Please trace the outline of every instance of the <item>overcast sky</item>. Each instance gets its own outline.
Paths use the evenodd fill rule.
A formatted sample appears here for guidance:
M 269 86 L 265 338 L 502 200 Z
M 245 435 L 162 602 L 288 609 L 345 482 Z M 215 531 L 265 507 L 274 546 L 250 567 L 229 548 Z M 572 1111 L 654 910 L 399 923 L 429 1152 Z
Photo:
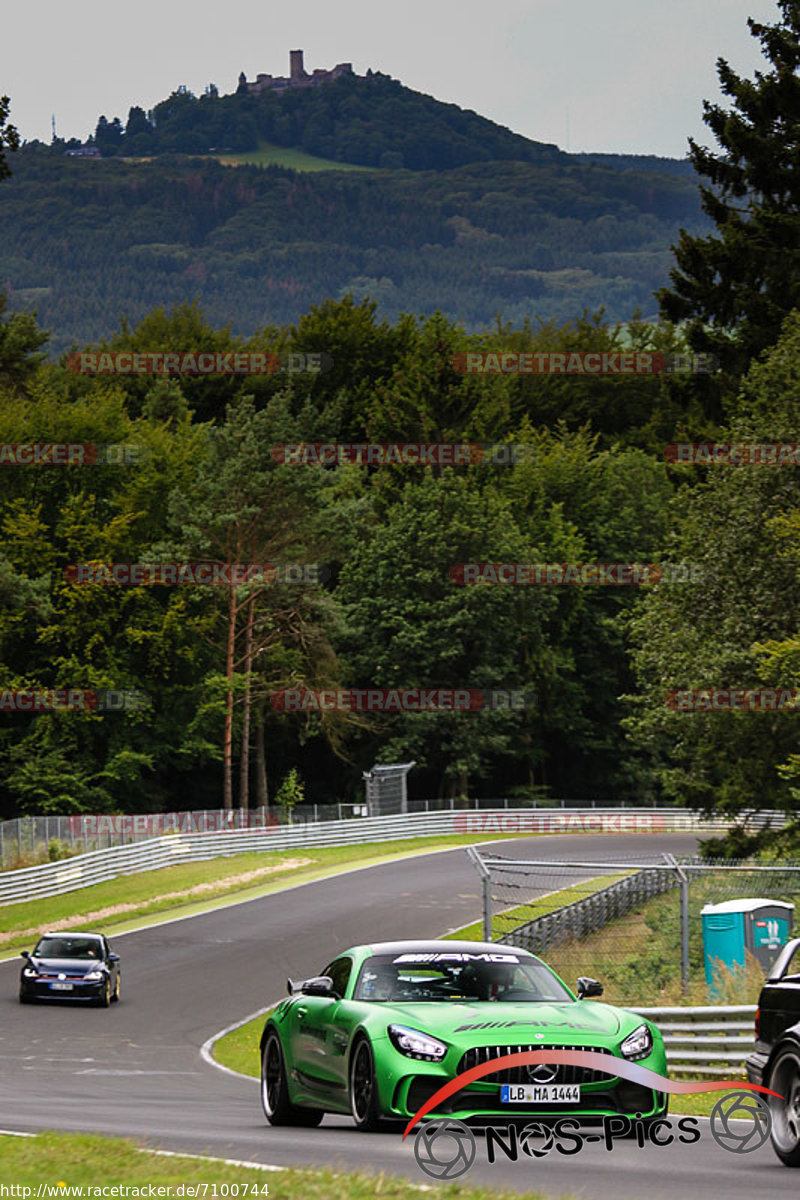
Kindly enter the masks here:
M 724 56 L 739 73 L 751 76 L 764 62 L 745 24 L 747 16 L 774 24 L 779 16 L 774 0 L 472 0 L 291 0 L 283 5 L 265 0 L 148 0 L 121 5 L 104 0 L 39 0 L 34 4 L 5 5 L 0 16 L 0 93 L 12 97 L 12 119 L 24 138 L 50 141 L 51 113 L 55 113 L 59 137 L 88 136 L 101 113 L 125 121 L 131 104 L 150 108 L 182 83 L 198 94 L 211 81 L 225 94 L 235 89 L 239 71 L 288 74 L 288 49 L 304 48 L 306 70 L 350 60 L 359 75 L 371 66 L 420 91 L 473 110 L 526 136 L 572 150 L 647 153 L 684 157 L 688 135 L 708 145 L 711 137 L 701 119 L 702 99 L 720 100 L 715 67 L 717 56 Z

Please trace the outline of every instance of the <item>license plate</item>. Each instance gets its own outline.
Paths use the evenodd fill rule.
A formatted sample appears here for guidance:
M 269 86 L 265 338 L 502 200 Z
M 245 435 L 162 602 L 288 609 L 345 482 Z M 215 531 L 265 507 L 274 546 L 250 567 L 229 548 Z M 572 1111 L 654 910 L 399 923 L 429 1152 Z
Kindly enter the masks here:
M 572 1103 L 580 1102 L 580 1085 L 562 1085 L 550 1084 L 548 1085 L 501 1085 L 501 1102 L 505 1104 Z
M 64 982 L 55 982 L 50 984 L 51 990 L 64 991 L 69 991 L 73 990 L 73 984 Z

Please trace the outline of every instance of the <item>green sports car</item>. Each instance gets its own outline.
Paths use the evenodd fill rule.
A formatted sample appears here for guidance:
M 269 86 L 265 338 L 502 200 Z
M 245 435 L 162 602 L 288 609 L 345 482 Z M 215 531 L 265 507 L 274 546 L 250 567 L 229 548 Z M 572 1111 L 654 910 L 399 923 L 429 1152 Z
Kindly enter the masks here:
M 337 956 L 318 977 L 288 984 L 290 996 L 268 1014 L 261 1039 L 261 1093 L 264 1112 L 271 1125 L 318 1125 L 325 1112 L 351 1114 L 359 1130 L 374 1130 L 384 1118 L 408 1120 L 445 1084 L 461 1073 L 506 1053 L 548 1049 L 597 1051 L 609 1055 L 609 1072 L 579 1066 L 542 1063 L 498 1071 L 468 1084 L 427 1115 L 465 1120 L 524 1116 L 593 1118 L 621 1114 L 656 1120 L 666 1114 L 667 1095 L 616 1076 L 613 1059 L 621 1057 L 666 1076 L 664 1044 L 659 1029 L 628 1010 L 586 1000 L 603 992 L 596 980 L 580 978 L 577 997 L 543 961 L 525 950 L 499 944 L 458 941 L 406 941 L 357 946 Z

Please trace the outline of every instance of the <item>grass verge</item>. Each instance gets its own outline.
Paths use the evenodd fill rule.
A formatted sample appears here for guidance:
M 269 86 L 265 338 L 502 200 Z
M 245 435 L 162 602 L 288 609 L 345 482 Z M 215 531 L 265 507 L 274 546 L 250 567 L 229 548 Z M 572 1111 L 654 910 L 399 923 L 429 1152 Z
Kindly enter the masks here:
M 264 1170 L 182 1155 L 165 1156 L 127 1139 L 106 1138 L 95 1135 L 45 1133 L 32 1138 L 9 1137 L 2 1140 L 3 1181 L 18 1187 L 38 1188 L 40 1184 L 51 1185 L 47 1195 L 70 1195 L 69 1188 L 126 1185 L 130 1187 L 164 1187 L 163 1196 L 213 1197 L 215 1185 L 228 1196 L 267 1197 L 272 1200 L 365 1200 L 405 1200 L 416 1185 L 401 1177 L 321 1170 L 274 1169 Z M 451 1200 L 544 1200 L 541 1192 L 511 1192 L 456 1184 L 444 1187 L 438 1194 Z M 408 1151 L 410 1161 L 414 1153 L 410 1145 Z M 420 1184 L 427 1178 L 420 1171 Z
M 466 834 L 324 848 L 294 848 L 285 852 L 264 851 L 179 865 L 126 876 L 52 897 L 0 906 L 0 956 L 28 946 L 41 929 L 71 929 L 100 924 L 109 935 L 171 916 L 191 915 L 224 902 L 255 898 L 291 885 L 313 881 L 352 867 L 372 865 L 439 849 L 456 848 L 480 842 L 508 839 L 504 833 L 492 836 Z M 64 860 L 65 871 L 71 868 L 71 860 Z

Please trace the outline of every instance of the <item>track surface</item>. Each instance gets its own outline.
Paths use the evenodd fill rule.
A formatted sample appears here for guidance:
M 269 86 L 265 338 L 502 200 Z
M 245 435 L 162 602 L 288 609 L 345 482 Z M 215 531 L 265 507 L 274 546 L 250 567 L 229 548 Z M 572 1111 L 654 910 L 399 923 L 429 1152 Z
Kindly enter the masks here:
M 300 978 L 317 973 L 339 950 L 365 941 L 410 937 L 429 938 L 478 918 L 480 906 L 478 879 L 462 848 L 352 872 L 200 916 L 120 936 L 114 944 L 122 956 L 123 1000 L 107 1010 L 65 1005 L 19 1006 L 16 996 L 20 960 L 0 965 L 0 1128 L 22 1130 L 55 1129 L 135 1136 L 159 1147 L 276 1164 L 378 1170 L 404 1175 L 416 1183 L 429 1182 L 415 1163 L 411 1137 L 403 1143 L 398 1132 L 360 1135 L 346 1118 L 327 1116 L 318 1130 L 270 1129 L 261 1114 L 257 1083 L 223 1073 L 201 1060 L 199 1049 L 214 1032 L 284 995 L 287 975 Z M 702 1137 L 696 1145 L 638 1149 L 634 1143 L 618 1143 L 612 1152 L 590 1145 L 573 1159 L 557 1155 L 488 1166 L 482 1148 L 465 1182 L 605 1200 L 673 1200 L 702 1193 L 704 1200 L 752 1200 L 753 1195 L 797 1196 L 799 1174 L 781 1166 L 768 1146 L 750 1155 L 734 1155 L 716 1146 L 701 1121 Z M 694 839 L 687 835 L 640 836 L 570 835 L 491 843 L 491 849 L 508 857 L 597 860 L 694 851 Z M 98 1184 L 105 1182 L 101 1163 L 97 1163 Z

